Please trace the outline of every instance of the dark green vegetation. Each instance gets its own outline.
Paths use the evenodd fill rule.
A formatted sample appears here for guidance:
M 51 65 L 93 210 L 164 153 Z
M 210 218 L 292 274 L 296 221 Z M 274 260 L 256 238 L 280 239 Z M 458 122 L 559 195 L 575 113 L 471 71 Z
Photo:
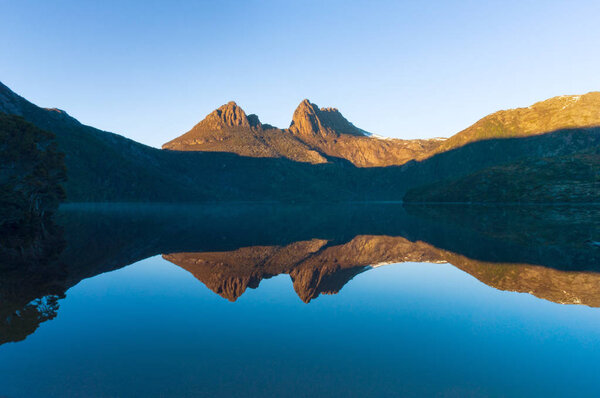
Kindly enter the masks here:
M 53 135 L 38 128 L 20 117 L 0 113 L 0 157 L 3 161 L 0 165 L 0 219 L 5 220 L 13 218 L 17 219 L 19 213 L 27 212 L 34 216 L 43 217 L 45 212 L 54 210 L 64 198 L 64 192 L 60 184 L 66 179 L 66 171 L 62 154 L 58 152 Z
M 57 150 L 53 135 L 27 122 L 21 117 L 0 113 L 0 186 L 0 261 L 19 258 L 25 260 L 45 252 L 45 245 L 43 244 L 52 233 L 53 225 L 50 218 L 53 212 L 57 209 L 60 202 L 66 198 L 61 184 L 65 181 L 66 171 L 62 154 Z
M 57 149 L 53 134 L 42 130 L 20 117 L 0 113 L 0 218 L 0 292 L 0 321 L 3 331 L 0 335 L 0 343 L 21 340 L 34 331 L 39 323 L 54 317 L 58 307 L 57 300 L 62 291 L 56 284 L 56 280 L 61 278 L 63 268 L 58 263 L 58 256 L 64 247 L 61 229 L 54 224 L 52 216 L 65 196 L 61 183 L 65 182 L 66 172 L 63 156 Z
M 490 167 L 464 177 L 412 189 L 408 191 L 404 198 L 404 202 L 464 202 L 479 203 L 492 202 L 515 203 L 600 203 L 600 146 L 567 155 L 552 157 L 531 158 L 504 165 Z

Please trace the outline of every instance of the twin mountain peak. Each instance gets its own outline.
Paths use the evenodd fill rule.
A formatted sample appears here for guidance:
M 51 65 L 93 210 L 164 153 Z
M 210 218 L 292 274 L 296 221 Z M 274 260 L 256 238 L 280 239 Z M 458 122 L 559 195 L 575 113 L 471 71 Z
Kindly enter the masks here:
M 333 108 L 320 108 L 305 98 L 299 105 L 295 111 L 293 117 L 292 122 L 288 131 L 300 134 L 324 134 L 333 133 L 337 134 L 370 135 L 369 133 L 357 128 L 347 121 L 337 109 Z M 203 120 L 194 127 L 197 132 L 204 131 L 219 130 L 223 130 L 235 128 L 274 129 L 271 125 L 261 123 L 257 115 L 253 114 L 247 115 L 241 107 L 237 105 L 234 101 L 231 101 L 212 112 Z
M 314 163 L 326 163 L 334 158 L 343 159 L 361 167 L 399 165 L 415 158 L 417 154 L 439 145 L 439 140 L 408 140 L 376 138 L 371 134 L 353 125 L 335 108 L 320 108 L 305 98 L 299 105 L 294 112 L 291 124 L 287 129 L 280 129 L 267 124 L 262 124 L 256 114 L 246 115 L 242 108 L 232 101 L 216 109 L 187 133 L 163 145 L 163 149 L 187 151 L 231 152 L 242 156 L 259 157 L 282 157 L 296 161 Z
M 477 141 L 489 139 L 522 137 L 542 134 L 563 129 L 600 126 L 600 92 L 591 92 L 584 95 L 571 95 L 554 97 L 527 107 L 500 111 L 484 117 L 473 125 L 447 139 L 423 139 L 405 140 L 378 137 L 353 125 L 335 108 L 320 108 L 305 98 L 294 111 L 291 125 L 283 130 L 261 122 L 256 114 L 247 115 L 236 103 L 232 101 L 216 109 L 187 133 L 163 145 L 163 149 L 182 151 L 226 152 L 237 154 L 241 156 L 287 158 L 295 161 L 313 163 L 325 163 L 335 160 L 348 161 L 359 167 L 373 167 L 402 165 L 412 160 L 420 160 Z

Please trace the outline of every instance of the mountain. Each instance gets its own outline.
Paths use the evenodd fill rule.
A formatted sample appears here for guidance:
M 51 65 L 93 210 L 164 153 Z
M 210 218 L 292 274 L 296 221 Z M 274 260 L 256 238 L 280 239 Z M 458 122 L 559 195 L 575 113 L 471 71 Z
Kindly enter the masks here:
M 536 103 L 529 107 L 500 111 L 485 117 L 473 125 L 448 139 L 416 140 L 380 139 L 353 125 L 336 109 L 319 107 L 307 100 L 303 100 L 295 111 L 289 129 L 279 129 L 261 124 L 256 115 L 247 116 L 233 101 L 216 110 L 186 134 L 166 144 L 164 148 L 175 150 L 233 152 L 244 156 L 285 158 L 313 164 L 346 160 L 358 167 L 371 170 L 356 174 L 359 180 L 372 178 L 377 181 L 388 181 L 392 190 L 406 201 L 480 201 L 515 202 L 598 201 L 596 184 L 587 180 L 597 174 L 598 166 L 593 154 L 581 157 L 578 153 L 600 145 L 600 93 L 594 92 L 579 96 L 560 96 Z M 533 196 L 529 187 L 537 185 L 545 186 Z M 547 168 L 541 171 L 540 164 L 546 164 Z M 454 189 L 456 194 L 442 193 Z M 565 174 L 564 169 L 573 170 Z M 455 182 L 464 178 L 462 183 Z
M 37 127 L 55 135 L 57 150 L 63 154 L 67 172 L 67 180 L 64 184 L 67 202 L 137 202 L 142 201 L 165 202 L 246 201 L 275 200 L 289 201 L 326 200 L 362 200 L 372 198 L 401 198 L 397 188 L 390 189 L 386 181 L 370 175 L 366 175 L 344 163 L 332 162 L 316 165 L 281 157 L 256 158 L 228 153 L 167 151 L 149 147 L 116 134 L 99 130 L 82 124 L 64 111 L 53 108 L 41 108 L 22 98 L 0 83 L 0 113 L 20 116 Z M 254 116 L 249 118 L 230 103 L 227 110 L 215 113 L 205 124 L 215 127 L 229 124 L 240 130 L 259 127 L 266 131 Z M 320 156 L 307 150 L 298 155 L 321 162 Z M 280 141 L 282 146 L 287 145 L 285 138 Z
M 256 115 L 248 115 L 234 102 L 229 102 L 211 113 L 187 133 L 163 145 L 163 149 L 183 151 L 188 150 L 196 151 L 200 150 L 208 152 L 231 152 L 242 156 L 276 158 L 285 157 L 295 161 L 313 163 L 324 163 L 328 161 L 319 153 L 310 148 L 295 137 L 269 125 L 263 125 Z
M 531 109 L 506 111 L 486 118 L 495 122 L 482 122 L 447 140 L 392 140 L 376 138 L 351 124 L 335 109 L 318 107 L 306 100 L 300 104 L 288 129 L 278 129 L 263 123 L 254 115 L 247 115 L 236 103 L 229 103 L 213 112 L 184 136 L 170 142 L 167 146 L 174 150 L 161 150 L 149 147 L 121 136 L 84 125 L 62 110 L 41 108 L 22 98 L 0 83 L 0 112 L 19 116 L 41 129 L 54 134 L 58 152 L 63 154 L 68 177 L 64 185 L 68 202 L 141 202 L 288 201 L 344 201 L 401 200 L 410 189 L 459 179 L 486 169 L 531 160 L 571 156 L 589 148 L 600 146 L 599 108 L 596 103 L 597 95 L 592 93 L 567 101 L 562 97 L 533 105 Z M 550 131 L 545 130 L 574 125 L 578 126 Z M 596 166 L 591 164 L 593 174 Z
M 407 164 L 411 160 L 423 160 L 478 141 L 536 136 L 562 130 L 600 126 L 600 92 L 592 92 L 584 95 L 555 97 L 528 107 L 499 111 L 484 118 L 448 139 L 406 140 L 380 138 L 353 125 L 336 108 L 320 108 L 306 99 L 301 102 L 295 111 L 289 129 L 278 129 L 268 125 L 262 125 L 256 115 L 247 116 L 242 109 L 232 101 L 214 111 L 187 133 L 163 145 L 164 149 L 192 151 L 209 151 L 230 152 L 252 157 L 284 157 L 302 162 L 321 163 L 333 158 L 344 159 L 359 167 L 375 167 Z
M 402 200 L 409 202 L 525 202 L 533 203 L 572 202 L 600 202 L 600 184 L 598 177 L 600 170 L 600 92 L 591 92 L 584 95 L 560 96 L 536 103 L 528 107 L 500 111 L 487 116 L 443 142 L 431 154 L 423 154 L 414 165 L 411 187 Z
M 170 194 L 165 191 L 177 192 L 173 197 L 199 196 L 199 192 L 185 183 L 185 179 L 175 173 L 170 173 L 165 164 L 168 160 L 161 155 L 159 151 L 120 136 L 83 125 L 64 111 L 52 108 L 40 108 L 14 93 L 7 87 L 0 83 L 0 112 L 20 116 L 34 125 L 55 135 L 58 150 L 64 154 L 68 180 L 64 185 L 67 195 L 67 200 L 76 201 L 133 200 L 145 196 L 149 199 L 165 200 Z
M 354 126 L 336 108 L 321 108 L 305 99 L 297 106 L 289 129 L 280 129 L 261 123 L 256 115 L 248 115 L 234 102 L 229 102 L 211 113 L 187 133 L 163 145 L 163 149 L 183 151 L 232 152 L 243 156 L 260 157 L 282 157 L 296 161 L 314 163 L 324 163 L 335 158 L 344 159 L 359 167 L 369 167 L 401 165 L 425 152 L 430 152 L 440 144 L 440 139 L 420 140 L 382 139 Z

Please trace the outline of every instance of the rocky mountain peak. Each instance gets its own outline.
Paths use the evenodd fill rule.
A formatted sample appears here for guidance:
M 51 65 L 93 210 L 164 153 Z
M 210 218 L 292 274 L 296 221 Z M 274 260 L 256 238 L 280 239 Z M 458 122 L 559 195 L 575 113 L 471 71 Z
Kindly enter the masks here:
M 312 103 L 307 99 L 304 99 L 298 106 L 294 113 L 290 127 L 290 131 L 301 136 L 312 136 L 319 135 L 324 136 L 344 134 L 363 136 L 368 136 L 368 133 L 356 127 L 351 123 L 335 108 L 319 108 L 316 104 Z
M 213 129 L 221 129 L 229 127 L 250 127 L 250 123 L 246 114 L 241 107 L 240 107 L 233 101 L 231 101 L 224 105 L 223 105 L 209 114 L 201 123 L 202 127 Z
M 303 99 L 294 112 L 290 128 L 290 130 L 301 135 L 313 135 L 318 133 L 322 128 L 319 117 L 319 108 L 307 99 Z

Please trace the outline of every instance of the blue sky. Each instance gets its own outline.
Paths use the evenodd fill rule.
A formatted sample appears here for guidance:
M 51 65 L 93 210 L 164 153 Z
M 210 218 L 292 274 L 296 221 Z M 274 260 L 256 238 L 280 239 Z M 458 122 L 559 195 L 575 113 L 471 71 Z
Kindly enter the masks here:
M 286 128 L 298 103 L 305 97 L 321 106 L 335 106 L 357 126 L 380 135 L 404 138 L 449 136 L 495 110 L 523 106 L 560 94 L 579 94 L 600 89 L 600 1 L 590 1 L 250 1 L 28 1 L 0 0 L 0 81 L 40 106 L 62 108 L 84 123 L 157 146 L 185 132 L 216 107 L 233 99 L 249 113 L 257 113 L 263 122 Z

